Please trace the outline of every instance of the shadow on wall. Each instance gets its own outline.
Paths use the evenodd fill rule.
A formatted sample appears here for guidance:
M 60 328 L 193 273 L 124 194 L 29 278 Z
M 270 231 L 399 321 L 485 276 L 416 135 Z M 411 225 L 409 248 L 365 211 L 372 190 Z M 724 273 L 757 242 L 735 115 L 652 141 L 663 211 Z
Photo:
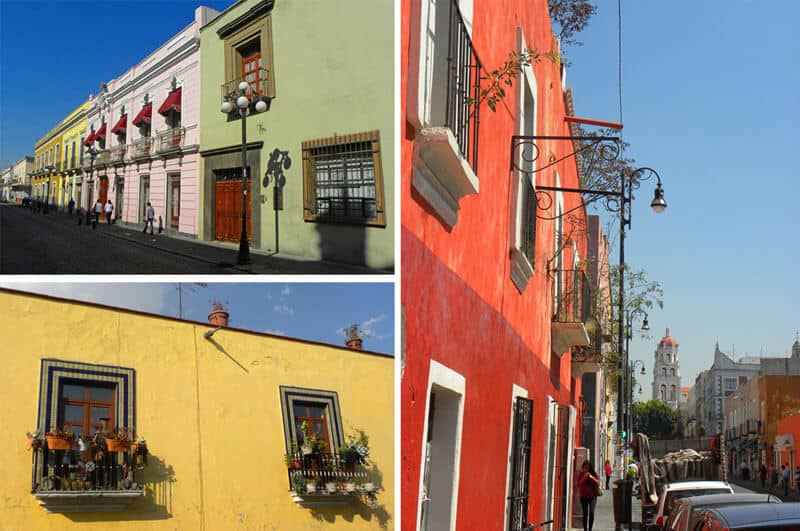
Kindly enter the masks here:
M 355 225 L 347 225 L 335 223 L 316 222 L 315 227 L 319 236 L 318 243 L 322 260 L 357 265 L 366 266 L 366 227 Z
M 388 524 L 391 519 L 391 515 L 384 504 L 374 506 L 370 506 L 370 502 L 368 498 L 364 496 L 347 505 L 339 507 L 319 508 L 311 509 L 311 513 L 314 518 L 320 522 L 335 523 L 338 517 L 352 523 L 357 516 L 368 522 L 376 519 L 382 529 L 388 529 Z M 383 475 L 374 464 L 367 468 L 368 479 L 377 485 L 384 486 Z
M 75 522 L 120 521 L 153 520 L 164 520 L 172 517 L 173 499 L 173 484 L 176 482 L 174 468 L 155 455 L 149 453 L 147 465 L 143 471 L 137 474 L 137 481 L 144 485 L 144 495 L 122 512 L 100 513 L 65 513 L 64 516 Z

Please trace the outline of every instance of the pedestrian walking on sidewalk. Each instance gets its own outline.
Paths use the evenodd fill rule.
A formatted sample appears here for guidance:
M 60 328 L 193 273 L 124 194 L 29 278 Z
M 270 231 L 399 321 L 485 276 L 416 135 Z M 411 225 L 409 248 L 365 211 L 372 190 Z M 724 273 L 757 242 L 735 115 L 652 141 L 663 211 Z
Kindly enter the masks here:
M 100 200 L 98 199 L 95 204 L 94 209 L 94 214 L 92 228 L 96 229 L 97 224 L 102 214 L 103 206 Z
M 759 477 L 761 482 L 762 488 L 762 489 L 765 488 L 765 483 L 767 475 L 767 470 L 766 466 L 762 463 L 759 470 Z
M 583 531 L 592 531 L 597 498 L 601 494 L 600 487 L 600 480 L 598 475 L 589 461 L 585 461 L 582 466 L 582 469 L 578 476 L 577 483 L 578 490 L 583 516 Z
M 145 225 L 142 233 L 146 233 L 149 224 L 150 230 L 150 234 L 153 235 L 154 233 L 154 224 L 155 212 L 150 202 L 148 202 L 145 214 Z
M 794 477 L 795 486 L 795 490 L 799 491 L 798 492 L 798 495 L 800 495 L 800 466 L 797 466 Z
M 612 468 L 609 460 L 605 460 L 604 470 L 606 479 L 605 488 L 607 490 L 609 490 L 610 479 L 612 474 Z
M 75 202 L 71 197 L 68 203 L 68 214 L 71 216 L 73 213 L 75 205 Z
M 107 202 L 104 208 L 107 224 L 110 225 L 112 220 L 113 206 L 111 201 L 107 199 Z
M 781 470 L 782 483 L 784 490 L 784 496 L 788 496 L 789 482 L 789 468 L 788 464 L 786 465 L 782 465 Z

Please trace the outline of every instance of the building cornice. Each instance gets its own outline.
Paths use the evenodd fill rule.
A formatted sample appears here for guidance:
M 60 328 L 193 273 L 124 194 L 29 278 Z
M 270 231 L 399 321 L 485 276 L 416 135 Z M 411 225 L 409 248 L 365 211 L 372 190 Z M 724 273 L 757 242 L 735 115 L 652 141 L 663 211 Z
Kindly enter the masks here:
M 275 0 L 264 0 L 258 4 L 230 22 L 220 27 L 217 31 L 218 36 L 222 39 L 248 26 L 258 19 L 262 18 L 270 13 L 274 7 Z

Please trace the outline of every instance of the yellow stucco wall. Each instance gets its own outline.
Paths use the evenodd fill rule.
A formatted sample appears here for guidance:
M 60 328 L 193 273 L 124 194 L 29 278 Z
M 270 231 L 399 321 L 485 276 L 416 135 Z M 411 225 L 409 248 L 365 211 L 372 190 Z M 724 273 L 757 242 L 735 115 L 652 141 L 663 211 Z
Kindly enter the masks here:
M 202 336 L 211 326 L 0 290 L 0 306 L 4 309 L 0 332 L 6 340 L 3 350 L 4 385 L 0 387 L 0 445 L 0 470 L 4 471 L 0 499 L 0 530 L 130 529 L 271 530 L 361 529 L 393 529 L 393 358 L 340 348 L 232 330 L 220 330 L 213 336 L 218 348 Z M 146 438 L 151 455 L 147 469 L 137 477 L 146 483 L 145 496 L 121 513 L 47 514 L 31 494 L 31 453 L 25 449 L 25 432 L 35 428 L 40 367 L 42 357 L 135 368 L 136 372 L 137 431 Z M 306 509 L 297 506 L 289 497 L 279 391 L 280 385 L 337 391 L 346 435 L 358 427 L 369 433 L 372 460 L 381 478 L 376 510 L 357 500 L 342 508 Z
M 74 169 L 80 172 L 80 164 L 81 142 L 87 135 L 88 123 L 86 117 L 86 111 L 89 105 L 88 99 L 64 119 L 66 126 L 63 131 L 62 136 L 62 144 L 60 150 L 62 162 L 62 168 L 61 175 L 67 178 L 67 193 L 62 192 L 63 179 L 59 179 L 59 188 L 58 190 L 59 200 L 63 199 L 64 203 L 68 202 L 70 197 L 77 200 L 74 187 L 69 186 L 69 181 L 75 173 L 67 170 L 71 170 L 73 143 L 75 147 Z

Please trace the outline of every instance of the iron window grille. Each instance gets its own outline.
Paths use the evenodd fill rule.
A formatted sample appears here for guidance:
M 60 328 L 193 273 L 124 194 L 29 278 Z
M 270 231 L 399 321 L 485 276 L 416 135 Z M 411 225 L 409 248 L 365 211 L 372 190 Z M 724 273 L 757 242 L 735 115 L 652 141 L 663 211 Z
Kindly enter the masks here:
M 303 142 L 304 183 L 304 220 L 309 221 L 322 221 L 385 226 L 385 217 L 379 131 Z
M 532 424 L 533 401 L 522 397 L 517 397 L 514 401 L 512 459 L 510 485 L 508 531 L 521 531 L 527 524 L 527 515 L 529 492 L 529 480 Z
M 521 250 L 524 255 L 532 266 L 534 265 L 535 253 L 536 225 L 536 213 L 537 205 L 536 194 L 532 184 L 527 178 L 524 192 L 522 219 L 524 224 L 521 245 Z

